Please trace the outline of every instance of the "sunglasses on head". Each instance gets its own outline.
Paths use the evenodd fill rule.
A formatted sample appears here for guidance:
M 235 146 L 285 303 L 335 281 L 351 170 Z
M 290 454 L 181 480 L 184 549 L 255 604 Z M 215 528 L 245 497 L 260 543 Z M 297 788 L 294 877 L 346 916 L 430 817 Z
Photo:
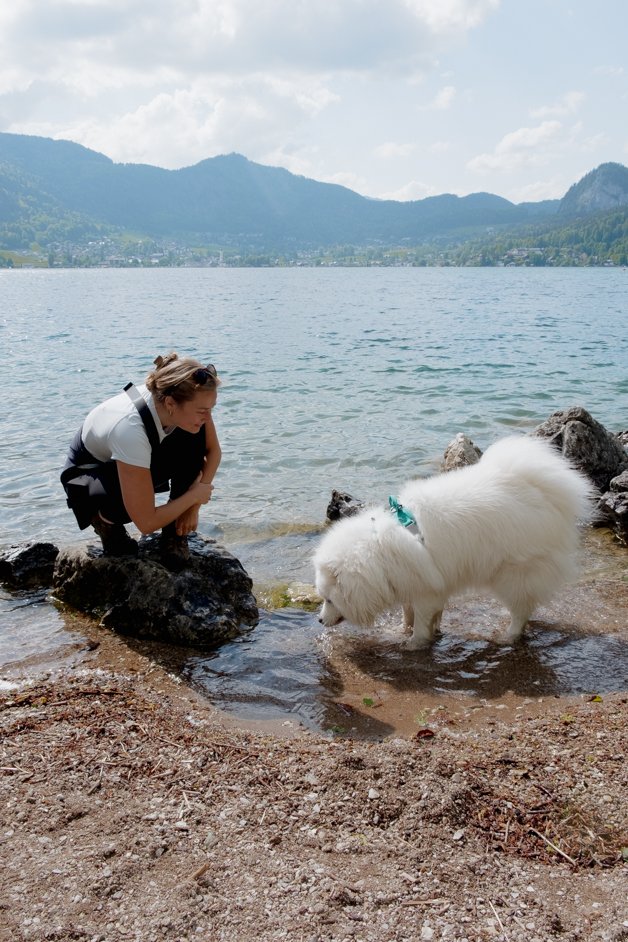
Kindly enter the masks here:
M 210 383 L 215 386 L 218 377 L 217 370 L 213 364 L 207 364 L 207 367 L 198 368 L 190 375 L 189 379 L 193 381 L 198 386 L 204 386 Z M 163 391 L 163 395 L 175 395 L 180 384 L 177 385 L 169 387 Z
M 217 370 L 213 364 L 207 364 L 206 367 L 196 369 L 191 375 L 191 379 L 198 385 L 204 386 L 210 381 L 214 382 L 217 378 Z

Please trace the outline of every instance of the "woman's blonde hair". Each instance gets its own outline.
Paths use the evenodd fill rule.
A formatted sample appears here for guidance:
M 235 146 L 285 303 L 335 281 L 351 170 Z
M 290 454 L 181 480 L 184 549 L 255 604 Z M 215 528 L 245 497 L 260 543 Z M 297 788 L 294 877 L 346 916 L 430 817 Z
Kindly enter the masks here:
M 154 360 L 155 368 L 148 376 L 146 380 L 147 387 L 157 401 L 163 401 L 166 396 L 170 396 L 178 402 L 192 400 L 199 389 L 214 389 L 221 383 L 215 368 L 212 364 L 205 365 L 191 357 L 181 357 L 175 352 L 170 352 L 165 357 L 159 356 Z

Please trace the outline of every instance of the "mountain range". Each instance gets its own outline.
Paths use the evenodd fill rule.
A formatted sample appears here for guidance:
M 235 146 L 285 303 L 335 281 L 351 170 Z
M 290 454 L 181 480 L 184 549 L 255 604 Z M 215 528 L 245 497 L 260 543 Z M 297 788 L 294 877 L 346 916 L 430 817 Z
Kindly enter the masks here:
M 423 243 L 464 241 L 490 231 L 529 226 L 628 207 L 628 168 L 618 163 L 604 163 L 572 186 L 562 199 L 515 204 L 491 193 L 476 193 L 463 197 L 447 194 L 410 202 L 370 199 L 342 186 L 315 181 L 278 168 L 259 165 L 238 154 L 213 157 L 184 169 L 168 170 L 148 165 L 115 163 L 106 156 L 72 142 L 32 136 L 0 133 L 0 248 L 13 249 L 65 240 L 78 242 L 113 234 L 173 241 L 189 245 L 235 246 L 247 250 L 301 250 L 345 244 L 415 245 Z

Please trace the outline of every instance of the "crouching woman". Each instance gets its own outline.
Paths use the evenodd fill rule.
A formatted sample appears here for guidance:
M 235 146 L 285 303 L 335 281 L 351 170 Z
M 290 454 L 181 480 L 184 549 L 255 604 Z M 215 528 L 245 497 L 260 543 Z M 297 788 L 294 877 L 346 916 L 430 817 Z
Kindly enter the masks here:
M 155 367 L 143 385 L 136 387 L 129 383 L 121 393 L 97 405 L 88 415 L 71 443 L 67 461 L 61 475 L 68 502 L 82 530 L 92 524 L 102 541 L 104 554 L 114 556 L 138 555 L 138 544 L 125 530 L 125 524 L 131 522 L 145 535 L 161 529 L 161 553 L 164 564 L 174 570 L 183 569 L 189 557 L 188 535 L 197 528 L 200 507 L 211 499 L 213 479 L 221 459 L 221 451 L 212 417 L 220 382 L 215 367 L 173 352 L 154 361 Z M 156 505 L 155 493 L 169 491 L 169 502 Z

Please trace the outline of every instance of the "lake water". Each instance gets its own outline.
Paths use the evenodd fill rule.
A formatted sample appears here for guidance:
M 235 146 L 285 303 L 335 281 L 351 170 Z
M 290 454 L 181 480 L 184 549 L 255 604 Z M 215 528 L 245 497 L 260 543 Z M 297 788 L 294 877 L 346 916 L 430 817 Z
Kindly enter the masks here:
M 458 431 L 465 431 L 482 449 L 505 432 L 531 429 L 556 410 L 581 403 L 611 431 L 628 425 L 628 272 L 620 269 L 296 269 L 26 270 L 0 272 L 1 371 L 5 405 L 0 444 L 0 546 L 35 539 L 63 544 L 80 539 L 57 479 L 68 441 L 90 407 L 116 392 L 129 380 L 142 382 L 156 355 L 174 349 L 215 363 L 223 380 L 215 416 L 224 454 L 213 501 L 202 512 L 200 532 L 216 537 L 239 556 L 258 586 L 312 579 L 309 560 L 333 487 L 382 502 L 408 478 L 436 470 L 445 447 Z M 58 642 L 61 628 L 47 608 L 21 615 L 32 628 L 26 643 L 25 630 L 6 632 L 0 642 L 0 662 L 7 663 Z M 314 615 L 290 609 L 263 615 L 259 635 L 291 632 L 296 646 L 317 625 Z M 15 599 L 1 601 L 15 628 Z

